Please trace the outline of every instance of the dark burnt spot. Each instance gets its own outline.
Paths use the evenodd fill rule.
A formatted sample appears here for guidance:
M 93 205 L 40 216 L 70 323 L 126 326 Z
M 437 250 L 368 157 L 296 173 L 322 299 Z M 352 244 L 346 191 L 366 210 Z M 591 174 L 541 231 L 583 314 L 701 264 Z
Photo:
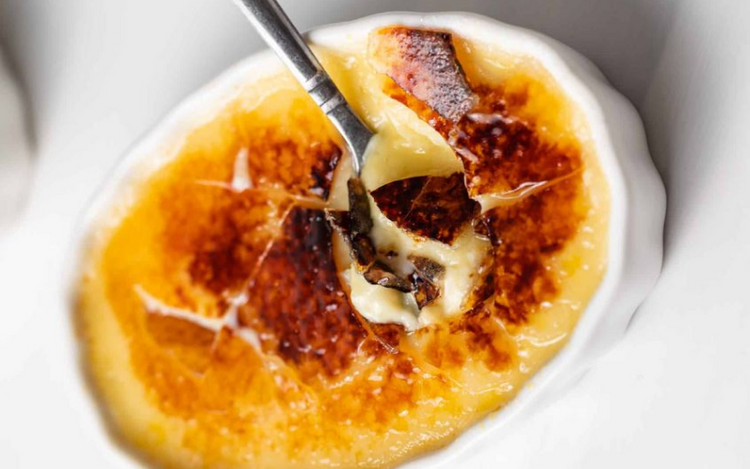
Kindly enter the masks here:
M 417 235 L 451 244 L 469 222 L 479 214 L 480 205 L 469 197 L 464 184 L 464 176 L 459 172 L 447 177 L 416 177 L 393 182 L 372 191 L 373 198 L 384 215 L 393 221 L 400 227 Z
M 454 122 L 460 120 L 474 105 L 476 99 L 466 80 L 464 73 L 456 57 L 451 34 L 442 32 L 402 27 L 383 28 L 371 36 L 370 45 L 376 68 L 382 73 L 387 75 L 402 88 L 419 100 L 425 103 L 440 116 Z
M 223 159 L 216 157 L 216 167 L 204 174 L 187 167 L 179 166 L 180 181 L 167 189 L 160 198 L 161 212 L 164 217 L 163 248 L 181 265 L 187 265 L 188 273 L 193 283 L 217 294 L 237 290 L 243 287 L 272 236 L 280 217 L 292 202 L 291 196 L 322 198 L 328 197 L 335 168 L 342 154 L 336 143 L 326 136 L 320 123 L 291 112 L 287 118 L 294 131 L 276 126 L 260 124 L 252 130 L 252 137 L 238 141 Z M 239 193 L 217 186 L 208 186 L 197 183 L 204 179 L 226 184 L 231 180 L 236 154 L 240 148 L 248 150 L 248 172 L 254 189 Z
M 416 177 L 390 182 L 371 192 L 371 194 L 376 204 L 384 215 L 402 227 L 403 221 L 410 212 L 413 204 L 417 199 L 421 193 L 427 181 L 428 177 Z
M 327 200 L 330 192 L 336 167 L 341 157 L 342 153 L 339 147 L 334 145 L 330 148 L 324 150 L 327 156 L 319 160 L 312 166 L 311 177 L 311 184 L 309 189 L 310 193 Z
M 272 334 L 265 345 L 273 348 L 274 352 L 312 374 L 321 369 L 325 374 L 336 375 L 344 369 L 366 335 L 348 301 L 346 294 L 341 286 L 332 254 L 331 233 L 323 211 L 296 207 L 287 217 L 280 236 L 274 243 L 248 290 L 249 303 L 241 309 L 241 322 Z

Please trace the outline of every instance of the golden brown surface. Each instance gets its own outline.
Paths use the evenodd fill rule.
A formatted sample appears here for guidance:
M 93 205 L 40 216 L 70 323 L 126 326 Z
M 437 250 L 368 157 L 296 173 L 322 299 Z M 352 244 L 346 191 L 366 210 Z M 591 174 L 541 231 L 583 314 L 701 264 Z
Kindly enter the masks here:
M 489 237 L 493 245 L 466 315 L 407 334 L 400 326 L 367 323 L 352 307 L 335 261 L 340 238 L 334 236 L 322 209 L 334 204 L 333 170 L 341 156 L 340 141 L 324 117 L 286 74 L 251 84 L 210 121 L 188 134 L 177 156 L 132 188 L 133 201 L 122 208 L 117 222 L 94 233 L 81 285 L 79 307 L 89 369 L 112 423 L 132 448 L 164 467 L 387 467 L 448 442 L 473 422 L 511 400 L 531 375 L 561 347 L 600 280 L 605 264 L 607 198 L 604 178 L 570 126 L 575 113 L 548 76 L 533 67 L 495 81 L 487 70 L 479 74 L 482 53 L 472 56 L 459 44 L 456 48 L 478 101 L 475 108 L 454 123 L 368 68 L 364 57 L 355 57 L 358 69 L 340 67 L 346 58 L 325 54 L 326 67 L 382 137 L 393 136 L 394 129 L 415 128 L 412 141 L 420 141 L 420 117 L 443 135 L 466 168 L 470 193 L 511 192 L 513 197 L 483 214 L 475 227 Z M 561 109 L 546 128 L 558 129 L 555 138 L 537 130 L 533 117 L 539 109 Z M 230 184 L 239 162 L 246 165 L 251 187 L 239 190 Z M 357 94 L 357 79 L 385 87 L 387 94 Z M 516 190 L 526 182 L 543 183 L 520 195 Z M 435 141 L 432 156 L 437 159 L 445 142 Z M 373 154 L 370 169 L 377 168 L 379 156 Z M 247 163 L 236 156 L 246 148 Z

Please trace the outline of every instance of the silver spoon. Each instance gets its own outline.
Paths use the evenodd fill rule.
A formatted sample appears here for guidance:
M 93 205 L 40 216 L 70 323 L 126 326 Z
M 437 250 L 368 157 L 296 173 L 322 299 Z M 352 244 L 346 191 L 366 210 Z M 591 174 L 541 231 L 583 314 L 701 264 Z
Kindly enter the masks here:
M 354 112 L 332 80 L 307 45 L 299 32 L 293 25 L 276 0 L 234 0 L 242 10 L 268 45 L 275 51 L 307 92 L 332 122 L 343 137 L 349 148 L 354 171 L 359 177 L 363 166 L 367 147 L 374 134 Z

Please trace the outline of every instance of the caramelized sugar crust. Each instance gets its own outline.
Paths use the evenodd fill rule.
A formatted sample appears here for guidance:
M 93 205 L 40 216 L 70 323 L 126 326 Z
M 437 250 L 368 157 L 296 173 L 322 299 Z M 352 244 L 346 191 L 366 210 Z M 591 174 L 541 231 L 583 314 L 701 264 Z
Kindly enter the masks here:
M 335 169 L 342 154 L 340 147 L 331 137 L 317 132 L 325 132 L 325 123 L 318 122 L 313 128 L 290 135 L 289 129 L 263 126 L 247 138 L 248 142 L 247 147 L 249 156 L 247 160 L 250 180 L 259 187 L 281 187 L 285 191 L 292 194 L 314 196 L 327 199 L 330 191 Z
M 558 280 L 554 271 L 548 268 L 550 257 L 560 251 L 575 234 L 583 218 L 580 208 L 576 206 L 576 198 L 580 189 L 580 180 L 566 179 L 512 205 L 498 207 L 485 214 L 483 218 L 493 246 L 492 252 L 494 271 L 484 279 L 490 284 L 479 288 L 484 288 L 484 295 L 494 295 L 491 308 L 507 322 L 516 324 L 522 322 L 544 302 L 553 299 L 558 291 Z
M 247 280 L 259 257 L 274 234 L 273 219 L 278 219 L 294 200 L 293 196 L 306 196 L 327 199 L 331 186 L 334 170 L 342 154 L 340 147 L 326 133 L 325 123 L 309 124 L 309 118 L 298 115 L 299 110 L 292 110 L 287 125 L 311 126 L 307 132 L 290 133 L 288 128 L 276 128 L 267 123 L 244 129 L 247 134 L 243 142 L 235 142 L 228 150 L 229 155 L 236 154 L 243 149 L 247 151 L 247 173 L 251 187 L 243 192 L 233 191 L 228 184 L 232 177 L 232 161 L 227 161 L 222 171 L 197 166 L 195 171 L 185 168 L 177 168 L 185 177 L 160 198 L 160 212 L 167 220 L 164 230 L 164 249 L 177 254 L 191 256 L 189 271 L 193 281 L 216 293 L 236 290 Z M 205 220 L 195 218 L 203 209 L 211 212 Z M 186 192 L 192 192 L 201 197 L 185 198 Z
M 374 200 L 383 214 L 402 228 L 423 237 L 440 241 L 451 245 L 465 226 L 480 213 L 480 204 L 469 197 L 462 172 L 447 177 L 431 176 L 409 178 L 386 184 L 371 192 Z
M 453 122 L 458 121 L 473 105 L 475 99 L 467 85 L 466 80 L 456 56 L 451 35 L 447 33 L 402 27 L 392 27 L 373 34 L 370 40 L 370 55 L 379 72 L 388 75 L 402 88 L 410 90 L 411 94 L 432 108 L 442 117 Z
M 555 298 L 560 281 L 552 260 L 575 236 L 585 212 L 579 150 L 556 146 L 536 131 L 534 122 L 515 117 L 526 101 L 519 93 L 465 79 L 455 58 L 450 34 L 399 28 L 393 36 L 417 51 L 389 68 L 396 74 L 384 91 L 413 110 L 441 134 L 464 163 L 466 179 L 459 173 L 446 177 L 414 178 L 389 184 L 372 193 L 383 213 L 417 234 L 449 243 L 468 222 L 493 242 L 464 315 L 407 334 L 400 326 L 366 323 L 351 306 L 333 258 L 336 239 L 324 215 L 334 170 L 341 156 L 337 135 L 314 105 L 298 89 L 285 89 L 254 108 L 234 104 L 188 140 L 181 155 L 151 178 L 104 248 L 98 274 L 103 278 L 107 297 L 127 340 L 132 368 L 150 403 L 166 418 L 177 418 L 177 452 L 161 442 L 143 450 L 168 467 L 308 467 L 313 461 L 324 467 L 385 467 L 446 441 L 481 416 L 513 397 L 518 386 L 502 387 L 505 375 L 517 372 L 521 358 L 512 329 L 529 321 L 542 304 Z M 446 102 L 444 81 L 423 89 L 418 87 L 437 65 L 461 91 Z M 483 214 L 469 195 L 501 193 L 507 200 Z M 239 189 L 231 184 L 239 162 L 247 167 L 249 183 Z M 236 159 L 246 149 L 247 162 Z
M 508 108 L 523 105 L 527 97 L 520 93 L 508 96 L 501 90 L 478 86 L 477 93 L 481 97 L 478 105 L 462 119 L 449 136 L 450 144 L 462 159 L 467 173 L 467 184 L 472 195 L 497 193 L 511 195 L 537 184 L 553 183 L 572 174 L 582 167 L 578 148 L 567 148 L 541 138 L 532 124 L 514 117 Z
M 340 283 L 332 251 L 332 233 L 323 210 L 294 207 L 286 217 L 280 234 L 274 241 L 256 275 L 250 279 L 247 291 L 248 301 L 240 310 L 240 321 L 258 331 L 266 332 L 269 340 L 264 342 L 265 349 L 286 359 L 299 369 L 303 377 L 313 377 L 322 372 L 328 375 L 335 375 L 346 369 L 352 356 L 366 336 L 366 332 L 356 316 Z
M 189 259 L 188 272 L 192 283 L 203 287 L 217 295 L 225 291 L 234 291 L 243 287 L 274 234 L 274 228 L 271 220 L 278 216 L 288 201 L 283 199 L 278 201 L 282 206 L 278 210 L 265 204 L 268 196 L 263 190 L 237 194 L 229 192 L 221 194 L 222 189 L 210 188 L 191 188 L 201 192 L 212 201 L 210 215 L 199 221 L 200 212 L 198 207 L 193 211 L 174 210 L 176 205 L 181 205 L 184 197 L 176 192 L 163 202 L 164 213 L 171 213 L 163 234 L 165 250 L 174 251 L 175 257 L 185 257 Z M 189 190 L 184 184 L 183 190 Z

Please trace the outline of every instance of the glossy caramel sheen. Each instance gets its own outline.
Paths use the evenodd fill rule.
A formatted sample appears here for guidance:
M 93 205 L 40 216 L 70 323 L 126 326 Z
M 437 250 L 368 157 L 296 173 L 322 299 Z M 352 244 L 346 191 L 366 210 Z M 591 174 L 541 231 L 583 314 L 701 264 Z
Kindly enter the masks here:
M 288 75 L 282 74 L 248 84 L 209 121 L 188 132 L 175 157 L 126 188 L 93 232 L 80 286 L 78 309 L 88 370 L 111 424 L 131 449 L 159 466 L 268 468 L 321 467 L 387 467 L 447 443 L 487 413 L 502 408 L 565 342 L 605 271 L 608 189 L 590 145 L 585 121 L 544 70 L 529 58 L 510 57 L 485 46 L 457 41 L 458 57 L 480 99 L 481 112 L 524 122 L 524 130 L 502 129 L 538 149 L 531 161 L 510 161 L 466 167 L 485 182 L 472 186 L 497 188 L 513 196 L 481 215 L 476 228 L 489 238 L 493 247 L 477 279 L 470 312 L 407 334 L 400 326 L 367 323 L 351 306 L 340 264 L 342 245 L 325 219 L 324 208 L 340 208 L 342 146 L 334 130 Z M 370 190 L 409 176 L 448 176 L 464 169 L 458 147 L 489 153 L 487 120 L 475 126 L 465 119 L 455 124 L 462 131 L 456 140 L 431 128 L 422 109 L 369 66 L 365 55 L 319 51 L 328 69 L 360 113 L 378 133 L 379 142 L 362 175 Z M 250 187 L 232 185 L 239 163 L 246 167 Z M 514 190 L 524 182 L 551 182 L 520 196 Z M 246 149 L 247 161 L 237 158 Z

